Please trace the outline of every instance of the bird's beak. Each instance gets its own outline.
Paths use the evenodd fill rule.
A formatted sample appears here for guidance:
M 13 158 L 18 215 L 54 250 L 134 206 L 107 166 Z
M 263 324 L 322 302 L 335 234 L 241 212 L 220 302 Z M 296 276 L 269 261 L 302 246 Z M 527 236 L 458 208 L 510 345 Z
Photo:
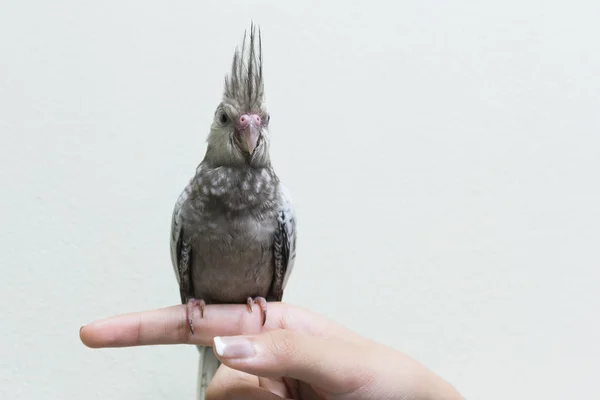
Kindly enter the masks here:
M 254 124 L 249 124 L 241 133 L 244 140 L 247 146 L 248 154 L 252 155 L 257 144 L 260 134 L 260 128 Z
M 239 121 L 237 125 L 237 129 L 241 139 L 245 142 L 248 153 L 252 155 L 256 147 L 261 134 L 262 122 L 260 116 L 253 114 L 245 114 L 241 116 Z

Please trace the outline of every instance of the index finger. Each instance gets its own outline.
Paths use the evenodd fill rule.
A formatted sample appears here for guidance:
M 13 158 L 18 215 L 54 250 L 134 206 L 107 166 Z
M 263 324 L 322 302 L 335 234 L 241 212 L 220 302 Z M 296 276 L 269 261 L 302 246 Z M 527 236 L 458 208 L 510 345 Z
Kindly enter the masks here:
M 251 314 L 246 305 L 207 305 L 201 319 L 197 311 L 193 317 L 194 335 L 191 334 L 186 314 L 186 305 L 179 305 L 154 310 L 118 315 L 84 325 L 80 330 L 80 339 L 87 346 L 93 348 L 141 346 L 145 345 L 188 344 L 211 346 L 214 336 L 228 336 L 258 333 L 275 329 L 286 329 L 318 335 L 327 335 L 340 333 L 343 329 L 325 318 L 304 309 L 283 303 L 274 302 L 268 304 L 268 314 L 265 326 L 261 325 L 260 309 L 254 308 Z

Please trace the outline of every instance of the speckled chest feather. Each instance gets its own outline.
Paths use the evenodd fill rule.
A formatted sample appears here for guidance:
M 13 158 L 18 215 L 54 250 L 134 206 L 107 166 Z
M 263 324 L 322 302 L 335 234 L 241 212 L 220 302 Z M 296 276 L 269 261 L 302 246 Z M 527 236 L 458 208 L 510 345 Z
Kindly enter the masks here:
M 208 303 L 243 303 L 248 297 L 267 296 L 273 279 L 273 240 L 277 227 L 278 191 L 278 180 L 271 168 L 231 167 L 222 167 L 211 168 L 201 165 L 190 185 L 190 198 L 183 210 L 185 223 L 184 231 L 191 232 L 191 274 L 196 298 L 202 298 Z

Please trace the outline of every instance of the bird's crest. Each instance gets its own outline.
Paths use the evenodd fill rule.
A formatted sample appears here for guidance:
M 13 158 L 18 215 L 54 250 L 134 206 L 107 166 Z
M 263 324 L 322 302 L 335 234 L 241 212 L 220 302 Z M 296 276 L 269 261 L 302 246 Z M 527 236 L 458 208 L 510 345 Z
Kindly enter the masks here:
M 232 65 L 231 72 L 225 79 L 224 99 L 235 105 L 240 109 L 249 110 L 260 108 L 264 98 L 264 90 L 262 60 L 261 33 L 252 22 L 249 34 L 245 30 L 244 38 L 241 50 L 237 47 L 234 55 Z M 249 35 L 249 42 L 246 42 Z

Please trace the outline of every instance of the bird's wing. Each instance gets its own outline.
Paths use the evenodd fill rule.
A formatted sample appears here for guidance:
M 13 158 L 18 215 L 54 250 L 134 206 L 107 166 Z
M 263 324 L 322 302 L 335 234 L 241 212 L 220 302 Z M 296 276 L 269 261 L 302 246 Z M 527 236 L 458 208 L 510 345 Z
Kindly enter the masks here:
M 184 305 L 194 294 L 190 264 L 191 248 L 190 239 L 184 230 L 183 210 L 191 195 L 191 190 L 189 185 L 179 196 L 173 210 L 171 226 L 170 249 L 173 268 L 180 288 L 181 301 Z
M 191 182 L 179 196 L 173 210 L 171 226 L 170 246 L 171 258 L 177 281 L 179 285 L 182 304 L 186 304 L 189 299 L 194 297 L 194 290 L 190 264 L 191 252 L 190 236 L 184 228 L 188 224 L 185 224 L 185 213 L 186 207 L 193 195 Z M 211 347 L 197 346 L 200 353 L 198 372 L 198 380 L 197 387 L 199 399 L 204 399 L 208 385 L 220 365 L 220 361 L 216 357 Z
M 296 253 L 296 217 L 289 191 L 281 183 L 279 186 L 280 208 L 278 214 L 278 227 L 275 234 L 273 251 L 274 251 L 275 274 L 269 297 L 277 301 L 281 301 L 285 287 L 293 269 L 295 263 Z

